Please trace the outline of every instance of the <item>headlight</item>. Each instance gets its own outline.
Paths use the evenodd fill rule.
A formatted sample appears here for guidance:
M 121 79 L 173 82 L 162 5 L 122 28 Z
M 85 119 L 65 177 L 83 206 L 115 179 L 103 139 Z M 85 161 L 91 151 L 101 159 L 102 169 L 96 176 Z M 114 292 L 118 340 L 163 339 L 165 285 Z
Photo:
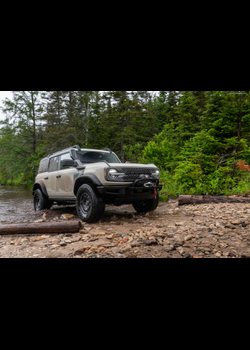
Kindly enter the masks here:
M 160 171 L 158 170 L 156 170 L 152 175 L 159 179 L 160 179 Z
M 126 173 L 121 173 L 116 169 L 112 169 L 108 168 L 110 169 L 105 169 L 104 172 L 105 178 L 108 180 L 114 180 L 120 178 L 121 178 L 126 175 L 124 174 Z
M 108 174 L 110 178 L 114 179 L 117 177 L 118 171 L 116 169 L 113 169 L 109 170 Z

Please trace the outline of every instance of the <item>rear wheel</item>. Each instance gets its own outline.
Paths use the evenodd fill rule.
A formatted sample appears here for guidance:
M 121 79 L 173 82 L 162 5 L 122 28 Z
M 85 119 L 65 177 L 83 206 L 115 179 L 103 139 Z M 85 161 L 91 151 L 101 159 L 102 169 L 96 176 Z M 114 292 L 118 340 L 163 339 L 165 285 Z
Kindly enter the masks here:
M 51 202 L 45 197 L 40 189 L 37 189 L 34 194 L 34 207 L 35 211 L 40 211 L 46 209 L 50 209 L 51 205 L 52 207 L 52 202 Z
M 99 221 L 103 217 L 105 210 L 105 204 L 102 198 L 96 194 L 94 190 L 90 185 L 86 184 L 83 184 L 79 189 L 77 193 L 77 205 L 76 207 L 78 215 L 82 221 L 90 223 L 94 223 Z
M 140 201 L 133 203 L 133 206 L 135 210 L 139 213 L 145 213 L 156 210 L 157 206 L 158 208 L 159 200 L 159 195 L 157 192 L 157 198 L 141 201 Z

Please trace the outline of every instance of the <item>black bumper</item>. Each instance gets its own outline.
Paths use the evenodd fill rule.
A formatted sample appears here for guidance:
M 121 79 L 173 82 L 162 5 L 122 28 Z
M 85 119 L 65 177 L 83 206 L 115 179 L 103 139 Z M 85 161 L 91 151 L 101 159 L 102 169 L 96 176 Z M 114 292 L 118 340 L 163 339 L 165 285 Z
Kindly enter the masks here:
M 137 201 L 151 199 L 155 198 L 155 191 L 154 187 L 147 188 L 143 187 L 136 187 L 132 185 L 127 185 L 125 186 L 97 186 L 97 190 L 99 191 L 100 195 L 117 205 L 127 204 L 131 204 Z M 159 185 L 155 186 L 157 192 L 161 190 L 163 186 Z

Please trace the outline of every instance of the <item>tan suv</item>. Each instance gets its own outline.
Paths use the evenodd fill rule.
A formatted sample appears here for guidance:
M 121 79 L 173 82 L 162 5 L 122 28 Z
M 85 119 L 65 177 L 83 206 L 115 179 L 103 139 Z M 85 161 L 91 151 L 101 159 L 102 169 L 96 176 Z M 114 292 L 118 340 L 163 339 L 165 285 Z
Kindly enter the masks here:
M 105 204 L 113 204 L 117 206 L 125 204 L 132 204 L 135 210 L 140 213 L 145 213 L 156 209 L 159 201 L 158 191 L 163 187 L 159 186 L 160 172 L 158 168 L 153 164 L 144 165 L 140 164 L 122 163 L 116 155 L 109 149 L 100 150 L 90 149 L 82 149 L 78 146 L 73 146 L 69 148 L 53 154 L 49 155 L 45 159 L 41 160 L 38 174 L 33 188 L 34 202 L 34 207 L 36 211 L 46 209 L 50 209 L 53 204 L 76 204 L 77 212 L 81 220 L 85 222 L 92 223 L 99 221 L 103 216 L 105 209 Z

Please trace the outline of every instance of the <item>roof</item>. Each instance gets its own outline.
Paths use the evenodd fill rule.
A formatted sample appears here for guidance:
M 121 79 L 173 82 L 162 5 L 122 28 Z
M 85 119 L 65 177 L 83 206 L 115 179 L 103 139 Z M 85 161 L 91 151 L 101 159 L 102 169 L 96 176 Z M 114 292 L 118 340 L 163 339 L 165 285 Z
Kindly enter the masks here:
M 82 151 L 87 151 L 98 152 L 111 153 L 108 151 L 103 149 L 101 150 L 97 149 L 93 149 L 81 148 L 78 146 L 74 146 L 67 148 L 57 152 L 50 154 L 45 158 L 40 161 L 43 161 L 52 157 L 55 157 L 65 153 L 70 152 L 71 149 L 81 150 Z

